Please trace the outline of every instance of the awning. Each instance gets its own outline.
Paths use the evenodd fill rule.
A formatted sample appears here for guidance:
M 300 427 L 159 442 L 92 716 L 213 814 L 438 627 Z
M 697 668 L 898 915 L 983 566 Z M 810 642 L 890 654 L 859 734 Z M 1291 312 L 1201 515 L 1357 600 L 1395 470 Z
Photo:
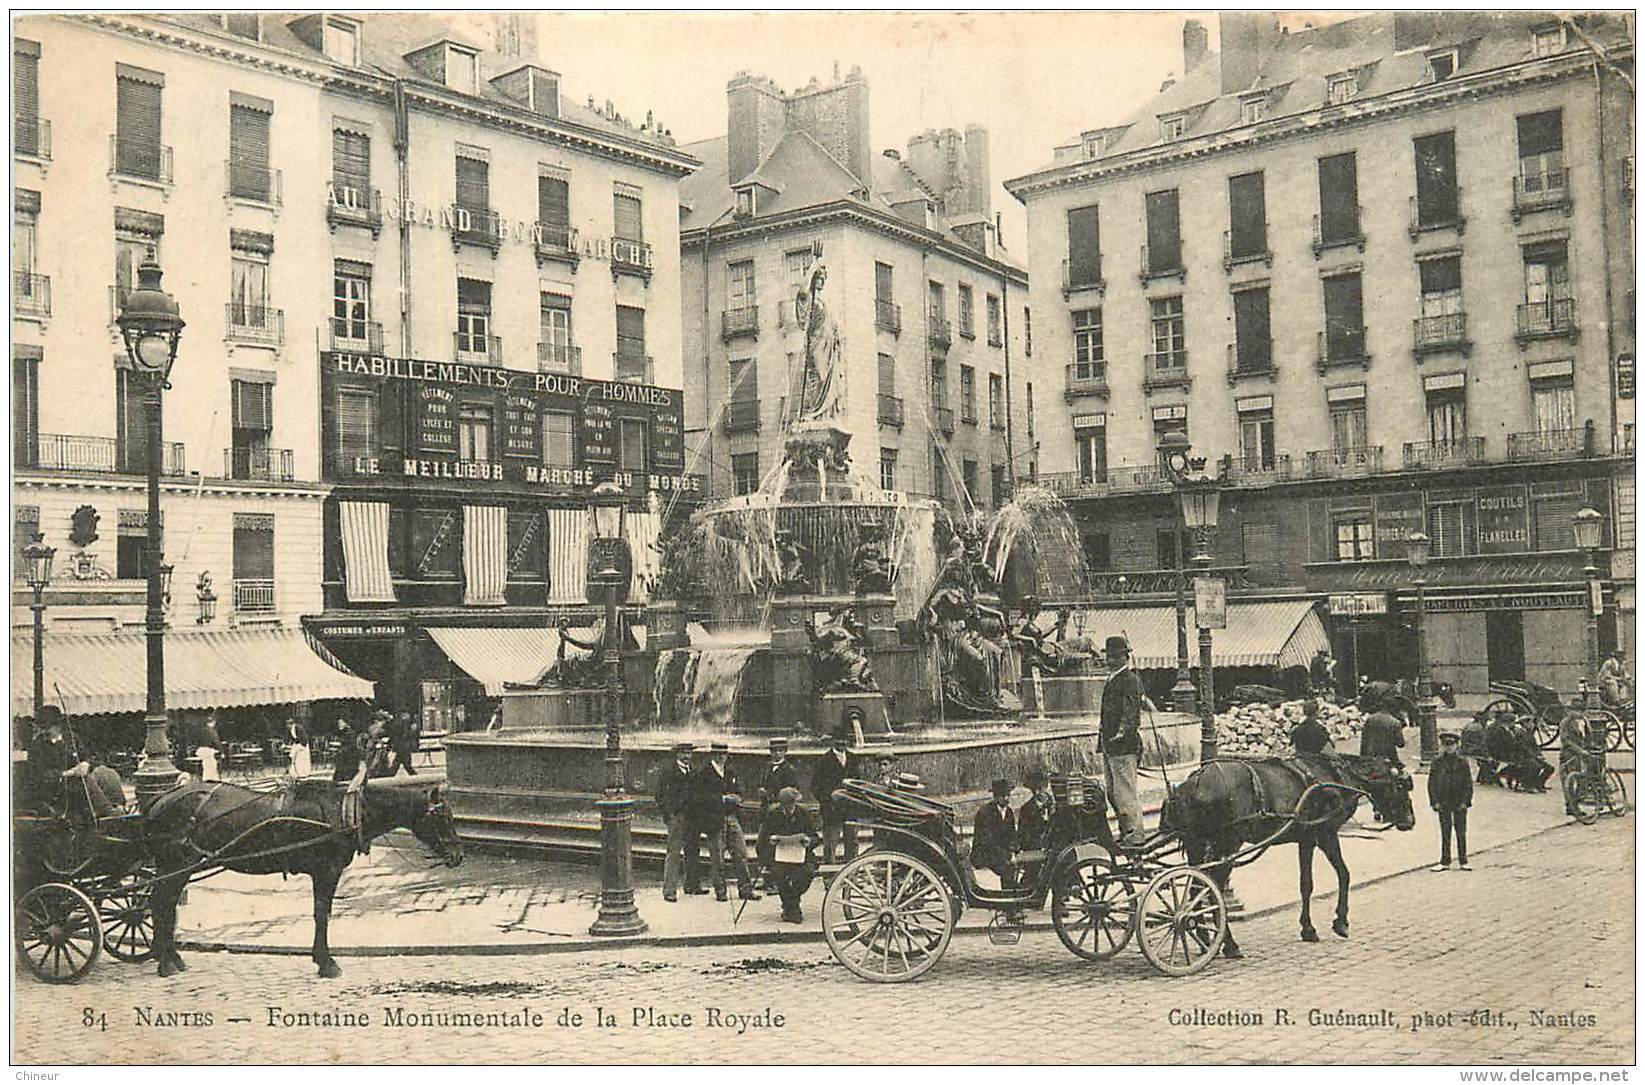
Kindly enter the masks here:
M 501 696 L 507 684 L 527 686 L 536 684 L 547 669 L 556 662 L 560 638 L 557 629 L 524 627 L 507 628 L 487 627 L 429 627 L 425 631 L 455 665 L 481 684 L 489 696 Z M 590 641 L 600 627 L 571 627 L 571 631 L 578 640 Z M 640 648 L 644 648 L 646 629 L 642 624 L 634 623 L 627 627 Z M 567 655 L 580 658 L 588 653 L 568 645 Z
M 165 637 L 166 704 L 173 709 L 201 709 L 289 703 L 336 698 L 374 698 L 373 683 L 337 669 L 313 653 L 300 629 L 236 629 L 219 631 L 169 630 Z M 146 708 L 146 636 L 140 632 L 61 634 L 48 632 L 44 642 L 45 698 L 72 715 L 139 712 Z M 12 711 L 19 714 L 32 712 L 32 633 L 24 631 L 11 636 Z
M 1307 666 L 1317 650 L 1330 645 L 1313 600 L 1289 600 L 1269 602 L 1228 602 L 1226 629 L 1212 630 L 1213 665 L 1220 667 L 1276 667 Z M 1069 618 L 1068 633 L 1089 637 L 1100 649 L 1104 637 L 1117 634 L 1126 636 L 1131 645 L 1134 665 L 1140 669 L 1175 668 L 1178 657 L 1174 606 L 1155 606 L 1135 608 L 1078 608 Z M 1187 613 L 1190 661 L 1197 659 L 1195 614 L 1190 602 Z M 1040 625 L 1049 625 L 1049 616 L 1042 616 Z

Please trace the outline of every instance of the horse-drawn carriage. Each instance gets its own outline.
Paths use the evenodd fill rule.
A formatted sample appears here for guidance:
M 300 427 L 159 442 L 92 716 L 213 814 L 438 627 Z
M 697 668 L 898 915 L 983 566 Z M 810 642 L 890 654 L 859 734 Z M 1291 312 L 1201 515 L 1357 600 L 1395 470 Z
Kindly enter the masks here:
M 1493 697 L 1475 716 L 1475 721 L 1488 722 L 1500 712 L 1507 710 L 1528 721 L 1534 721 L 1534 734 L 1541 749 L 1549 749 L 1557 745 L 1561 721 L 1570 707 L 1568 700 L 1546 685 L 1528 681 L 1494 681 L 1488 686 Z M 1593 732 L 1604 731 L 1606 749 L 1613 752 L 1634 749 L 1634 706 L 1631 701 L 1613 706 L 1599 705 L 1591 695 L 1587 679 L 1579 680 L 1579 697 L 1588 703 L 1583 711 Z

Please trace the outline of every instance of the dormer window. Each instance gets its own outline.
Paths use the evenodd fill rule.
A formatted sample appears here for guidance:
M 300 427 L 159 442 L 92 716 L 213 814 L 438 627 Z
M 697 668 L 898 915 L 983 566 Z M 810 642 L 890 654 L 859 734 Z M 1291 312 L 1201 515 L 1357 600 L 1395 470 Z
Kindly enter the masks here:
M 754 186 L 750 185 L 735 189 L 735 217 L 744 218 L 749 217 L 755 214 L 757 205 Z
M 323 51 L 328 58 L 340 64 L 355 66 L 359 65 L 359 25 L 351 20 L 334 17 L 326 17 L 323 28 Z
M 1347 73 L 1331 76 L 1328 81 L 1328 103 L 1332 105 L 1341 105 L 1357 97 L 1358 93 L 1358 84 L 1357 77 L 1351 73 Z
M 1260 95 L 1247 98 L 1241 100 L 1241 116 L 1243 124 L 1250 124 L 1258 122 L 1268 117 L 1268 99 L 1266 95 Z
M 1455 48 L 1428 53 L 1427 58 L 1431 81 L 1438 82 L 1450 79 L 1457 73 L 1458 65 L 1458 52 Z
M 1160 137 L 1162 141 L 1171 141 L 1183 138 L 1186 125 L 1186 118 L 1184 114 L 1175 114 L 1160 117 Z
M 229 33 L 253 41 L 261 41 L 261 14 L 254 12 L 230 12 L 219 14 L 216 18 L 220 26 Z
M 479 58 L 476 52 L 449 42 L 446 49 L 446 85 L 451 89 L 468 94 L 478 94 Z
M 1105 151 L 1106 141 L 1102 133 L 1098 132 L 1086 133 L 1082 138 L 1084 158 L 1097 158 Z
M 1567 45 L 1566 28 L 1563 23 L 1534 29 L 1532 33 L 1532 57 L 1541 57 L 1553 55 L 1563 51 Z

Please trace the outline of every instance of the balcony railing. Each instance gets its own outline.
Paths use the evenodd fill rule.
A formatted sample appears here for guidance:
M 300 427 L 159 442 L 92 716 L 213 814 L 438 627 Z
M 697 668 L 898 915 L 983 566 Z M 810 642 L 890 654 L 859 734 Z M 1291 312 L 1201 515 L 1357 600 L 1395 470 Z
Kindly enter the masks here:
M 1237 342 L 1227 344 L 1227 368 L 1228 381 L 1231 386 L 1241 379 L 1273 379 L 1276 371 L 1272 358 L 1272 340 L 1264 339 L 1252 344 L 1242 359 Z
M 747 306 L 722 310 L 722 339 L 728 341 L 744 336 L 757 338 L 759 326 L 758 317 L 758 306 Z
M 1469 344 L 1466 332 L 1466 313 L 1450 313 L 1413 318 L 1413 349 L 1419 357 L 1427 353 L 1456 350 L 1467 351 Z
M 501 337 L 459 330 L 454 333 L 454 355 L 459 360 L 475 360 L 497 365 L 502 363 Z
M 493 209 L 452 204 L 451 211 L 453 226 L 451 235 L 454 248 L 464 243 L 486 248 L 494 255 L 501 249 L 502 235 L 500 214 Z
M 283 310 L 264 306 L 231 302 L 225 304 L 226 338 L 232 341 L 277 346 L 283 343 Z
M 1180 276 L 1185 278 L 1185 268 L 1183 262 L 1180 239 L 1178 243 L 1170 248 L 1162 251 L 1152 251 L 1148 244 L 1141 245 L 1140 268 L 1139 278 L 1144 283 L 1153 278 L 1172 276 Z
M 13 273 L 13 316 L 42 319 L 51 316 L 51 281 L 48 276 L 36 275 L 21 271 Z
M 933 408 L 934 420 L 938 429 L 942 434 L 951 436 L 955 431 L 955 412 L 950 408 L 940 406 Z
M 1363 326 L 1353 327 L 1342 327 L 1317 333 L 1317 370 L 1322 373 L 1331 368 L 1341 366 L 1368 366 L 1369 358 L 1366 349 L 1366 330 Z
M 1101 294 L 1105 292 L 1105 281 L 1102 275 L 1100 255 L 1093 266 L 1075 270 L 1072 265 L 1072 261 L 1065 259 L 1062 263 L 1062 289 L 1065 299 L 1074 293 L 1092 291 Z
M 1573 206 L 1568 169 L 1554 168 L 1538 174 L 1521 174 L 1513 178 L 1513 200 L 1511 208 L 1511 219 L 1517 224 L 1524 214 L 1547 209 L 1559 209 L 1569 216 Z
M 896 396 L 879 393 L 877 399 L 877 418 L 878 424 L 898 429 L 903 427 L 905 414 L 904 403 L 903 399 Z
M 1065 397 L 1070 398 L 1085 395 L 1107 398 L 1109 394 L 1109 387 L 1106 377 L 1106 367 L 1105 363 L 1077 362 L 1066 365 L 1066 378 Z
M 539 341 L 537 345 L 537 362 L 539 370 L 545 372 L 557 372 L 572 375 L 582 375 L 581 347 L 569 344 Z
M 1223 581 L 1228 589 L 1238 590 L 1252 587 L 1248 565 L 1214 566 L 1203 572 L 1195 568 L 1178 569 L 1106 570 L 1092 574 L 1095 589 L 1104 595 L 1118 596 L 1174 593 L 1181 578 L 1185 577 L 1190 585 L 1194 577 L 1206 575 Z
M 761 401 L 757 399 L 730 400 L 725 406 L 722 424 L 723 431 L 728 434 L 748 433 L 757 432 L 761 429 Z
M 1318 450 L 1307 452 L 1305 467 L 1307 476 L 1313 478 L 1328 478 L 1355 477 L 1379 473 L 1382 469 L 1383 447 L 1379 445 Z
M 1271 266 L 1273 255 L 1268 245 L 1268 231 L 1265 223 L 1255 237 L 1241 238 L 1240 243 L 1236 245 L 1231 231 L 1225 230 L 1223 234 L 1224 268 L 1226 272 L 1231 272 L 1234 266 L 1245 263 L 1262 262 Z
M 291 481 L 295 478 L 293 450 L 287 449 L 261 448 L 238 446 L 224 449 L 224 477 L 232 479 L 268 481 Z
M 900 305 L 891 301 L 876 298 L 875 305 L 875 322 L 876 328 L 887 331 L 894 335 L 900 335 L 902 323 Z
M 370 321 L 342 320 L 333 318 L 330 323 L 330 344 L 332 350 L 378 355 L 383 353 L 384 347 L 383 328 L 380 322 Z
M 1287 480 L 1293 477 L 1293 460 L 1287 453 L 1265 457 L 1258 455 L 1234 455 L 1225 458 L 1222 467 L 1222 476 L 1231 484 L 1258 485 Z
M 653 359 L 648 355 L 618 351 L 613 353 L 613 370 L 616 380 L 634 383 L 653 384 Z
M 1473 465 L 1485 462 L 1485 439 L 1482 435 L 1446 441 L 1406 443 L 1404 447 L 1404 463 L 1407 468 L 1426 468 Z
M 613 274 L 630 274 L 649 281 L 653 267 L 653 257 L 651 245 L 642 241 L 612 236 L 610 240 L 611 267 Z
M 110 135 L 109 140 L 110 177 L 139 180 L 167 186 L 173 184 L 173 153 L 171 147 L 158 145 L 142 145 L 132 142 L 126 144 L 123 153 L 116 135 Z
M 370 230 L 374 237 L 380 233 L 383 221 L 381 193 L 379 189 L 358 187 L 335 179 L 328 187 L 326 218 L 329 229 L 334 231 L 339 224 L 362 227 Z
M 1145 393 L 1161 388 L 1185 388 L 1190 386 L 1191 380 L 1187 370 L 1188 358 L 1186 350 L 1146 352 L 1143 357 L 1143 389 Z
M 1422 232 L 1436 230 L 1453 229 L 1460 234 L 1465 231 L 1467 219 L 1461 211 L 1462 199 L 1462 190 L 1459 185 L 1453 192 L 1451 200 L 1447 203 L 1441 201 L 1425 206 L 1416 195 L 1409 198 L 1410 222 L 1408 232 L 1413 242 Z
M 225 198 L 241 200 L 277 207 L 282 204 L 283 190 L 283 180 L 281 170 L 255 167 L 236 163 L 232 159 L 224 161 Z
M 1516 338 L 1522 343 L 1538 339 L 1558 338 L 1575 339 L 1578 333 L 1575 299 L 1566 298 L 1521 304 L 1517 308 L 1517 327 Z
M 1317 214 L 1313 216 L 1313 252 L 1316 259 L 1328 248 L 1351 245 L 1363 252 L 1365 239 L 1361 224 L 1363 220 L 1362 208 L 1355 204 L 1352 222 L 1332 222 L 1332 229 L 1327 233 L 1321 216 Z
M 14 153 L 20 156 L 50 161 L 52 154 L 51 122 L 46 119 L 17 117 L 14 126 Z
M 556 260 L 570 263 L 574 267 L 578 264 L 577 229 L 569 224 L 539 221 L 535 223 L 533 233 L 535 254 L 539 263 L 545 260 Z
M 934 313 L 929 313 L 927 336 L 929 345 L 943 349 L 947 349 L 952 344 L 952 330 L 949 322 L 943 317 Z
M 966 424 L 975 426 L 979 423 L 980 419 L 976 405 L 974 403 L 962 405 L 961 411 L 961 421 Z
M 1171 489 L 1171 484 L 1157 465 L 1125 466 L 1121 465 L 1093 473 L 1069 472 L 1039 474 L 1035 481 L 1060 495 L 1071 496 L 1092 496 L 1116 493 L 1161 491 Z
M 1507 449 L 1509 461 L 1559 461 L 1593 455 L 1593 435 L 1590 427 L 1512 433 L 1508 435 Z
M 989 327 L 986 337 L 987 344 L 992 347 L 999 347 L 1003 345 L 1002 330 L 997 324 Z
M 234 609 L 237 614 L 270 614 L 276 610 L 276 600 L 275 581 L 271 578 L 237 578 L 233 580 L 232 596 Z
M 114 438 L 53 434 L 39 434 L 30 461 L 18 465 L 45 470 L 81 471 L 138 474 L 146 473 L 146 462 L 140 454 L 141 449 L 123 445 Z M 167 442 L 162 445 L 161 474 L 172 476 L 187 474 L 185 448 L 182 442 Z

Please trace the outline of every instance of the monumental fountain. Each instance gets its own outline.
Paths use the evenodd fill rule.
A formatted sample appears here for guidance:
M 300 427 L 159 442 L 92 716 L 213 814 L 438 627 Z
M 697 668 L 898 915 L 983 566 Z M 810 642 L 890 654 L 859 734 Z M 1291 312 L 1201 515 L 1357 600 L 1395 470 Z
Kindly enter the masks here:
M 834 417 L 841 343 L 821 297 L 826 272 L 819 263 L 795 303 L 805 337 L 800 391 L 786 424 L 784 456 L 755 492 L 708 507 L 667 533 L 641 624 L 622 640 L 622 731 L 629 792 L 640 799 L 632 835 L 638 858 L 661 858 L 664 830 L 650 802 L 656 771 L 668 764 L 677 741 L 727 741 L 738 777 L 754 787 L 771 737 L 786 736 L 803 775 L 837 729 L 845 731 L 859 756 L 892 753 L 898 770 L 919 773 L 931 796 L 966 806 L 984 801 L 992 778 L 1022 779 L 1030 768 L 1099 775 L 1098 712 L 1103 675 L 1089 637 L 1069 633 L 1065 612 L 1047 613 L 1038 600 L 1079 591 L 1080 548 L 1068 512 L 1048 490 L 1027 485 L 995 513 L 951 515 L 938 504 L 884 489 L 851 463 L 850 433 Z M 603 676 L 598 639 L 562 629 L 561 652 L 536 683 L 503 694 L 499 728 L 447 739 L 449 794 L 460 832 L 475 844 L 589 854 L 598 848 L 597 798 L 604 778 Z M 1148 762 L 1191 759 L 1198 735 L 1192 718 L 1157 713 Z

